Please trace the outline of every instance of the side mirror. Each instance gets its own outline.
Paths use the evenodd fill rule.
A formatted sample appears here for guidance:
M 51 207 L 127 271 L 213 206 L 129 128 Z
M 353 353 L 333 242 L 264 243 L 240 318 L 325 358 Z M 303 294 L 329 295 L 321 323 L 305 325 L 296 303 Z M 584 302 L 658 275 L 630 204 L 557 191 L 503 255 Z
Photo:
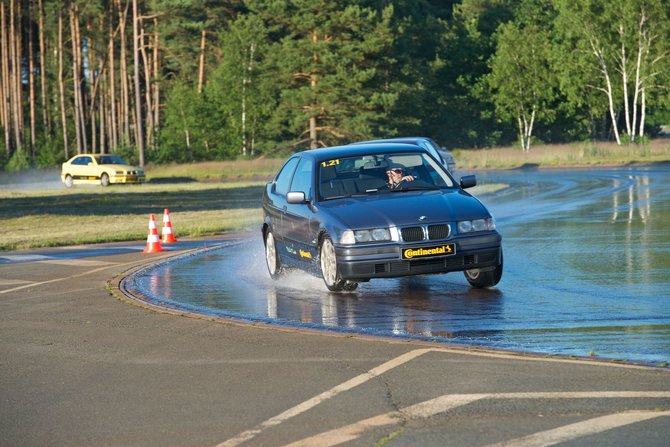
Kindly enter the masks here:
M 460 185 L 462 189 L 465 189 L 476 186 L 477 184 L 476 176 L 474 175 L 468 175 L 460 178 Z
M 290 204 L 303 204 L 307 202 L 305 195 L 305 193 L 301 191 L 291 191 L 293 192 L 288 192 L 287 197 L 287 202 Z

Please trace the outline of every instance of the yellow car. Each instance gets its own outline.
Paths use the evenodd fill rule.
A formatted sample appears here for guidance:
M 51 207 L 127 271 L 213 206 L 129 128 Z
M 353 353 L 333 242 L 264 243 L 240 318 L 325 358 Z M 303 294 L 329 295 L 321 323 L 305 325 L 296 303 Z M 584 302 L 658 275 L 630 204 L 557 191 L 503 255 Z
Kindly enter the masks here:
M 62 164 L 61 180 L 68 188 L 76 184 L 99 184 L 103 186 L 107 186 L 113 183 L 125 184 L 136 183 L 143 183 L 146 179 L 144 171 L 141 168 L 129 165 L 119 155 L 99 154 L 81 154 L 73 157 L 66 162 Z

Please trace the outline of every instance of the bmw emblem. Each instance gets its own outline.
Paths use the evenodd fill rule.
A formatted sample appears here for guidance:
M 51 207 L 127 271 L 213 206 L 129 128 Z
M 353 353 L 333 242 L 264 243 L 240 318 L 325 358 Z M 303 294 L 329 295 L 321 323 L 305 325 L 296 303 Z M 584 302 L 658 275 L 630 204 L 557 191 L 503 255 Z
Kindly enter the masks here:
M 419 221 L 425 221 L 427 218 L 427 216 L 423 215 L 425 216 L 420 216 L 419 219 Z

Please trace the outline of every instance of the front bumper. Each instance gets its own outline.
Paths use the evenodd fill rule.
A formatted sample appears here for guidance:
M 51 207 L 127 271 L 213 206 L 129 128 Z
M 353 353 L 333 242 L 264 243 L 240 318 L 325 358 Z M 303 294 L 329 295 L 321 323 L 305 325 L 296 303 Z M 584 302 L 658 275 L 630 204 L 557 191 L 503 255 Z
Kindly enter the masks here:
M 146 179 L 145 175 L 115 175 L 110 177 L 110 183 L 126 184 L 135 183 L 145 183 Z
M 371 246 L 349 247 L 336 247 L 336 252 L 339 272 L 342 279 L 358 281 L 376 278 L 385 278 L 461 271 L 478 268 L 483 269 L 492 268 L 499 265 L 501 261 L 501 236 L 497 233 L 454 238 L 443 242 L 454 243 L 456 248 L 455 253 L 447 256 L 437 256 L 408 260 L 402 259 L 401 254 L 403 250 L 410 248 L 421 248 L 427 244 L 388 244 Z

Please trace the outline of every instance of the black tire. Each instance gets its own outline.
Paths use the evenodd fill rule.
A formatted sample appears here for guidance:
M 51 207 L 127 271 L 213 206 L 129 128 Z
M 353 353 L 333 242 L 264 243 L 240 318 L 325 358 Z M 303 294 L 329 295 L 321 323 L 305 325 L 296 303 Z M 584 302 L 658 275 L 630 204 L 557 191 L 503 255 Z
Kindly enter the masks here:
M 473 269 L 464 271 L 464 276 L 471 286 L 478 288 L 486 288 L 495 286 L 501 280 L 503 268 L 503 253 L 501 248 L 500 257 L 500 264 L 492 270 L 482 272 L 480 269 Z
M 105 187 L 109 186 L 110 182 L 110 179 L 108 174 L 107 173 L 103 173 L 101 176 L 101 184 L 104 188 Z
M 327 288 L 331 291 L 339 292 L 342 291 L 354 291 L 358 286 L 357 282 L 350 281 L 341 279 L 339 272 L 337 268 L 337 263 L 335 251 L 331 238 L 329 236 L 325 236 L 321 242 L 319 249 L 319 264 L 321 269 L 322 277 Z
M 73 185 L 73 180 L 72 176 L 68 174 L 68 175 L 65 176 L 64 183 L 67 188 L 71 188 Z
M 265 235 L 265 255 L 267 268 L 271 278 L 276 280 L 282 276 L 284 272 L 284 268 L 281 264 L 280 258 L 276 248 L 276 245 L 272 231 L 268 229 Z

